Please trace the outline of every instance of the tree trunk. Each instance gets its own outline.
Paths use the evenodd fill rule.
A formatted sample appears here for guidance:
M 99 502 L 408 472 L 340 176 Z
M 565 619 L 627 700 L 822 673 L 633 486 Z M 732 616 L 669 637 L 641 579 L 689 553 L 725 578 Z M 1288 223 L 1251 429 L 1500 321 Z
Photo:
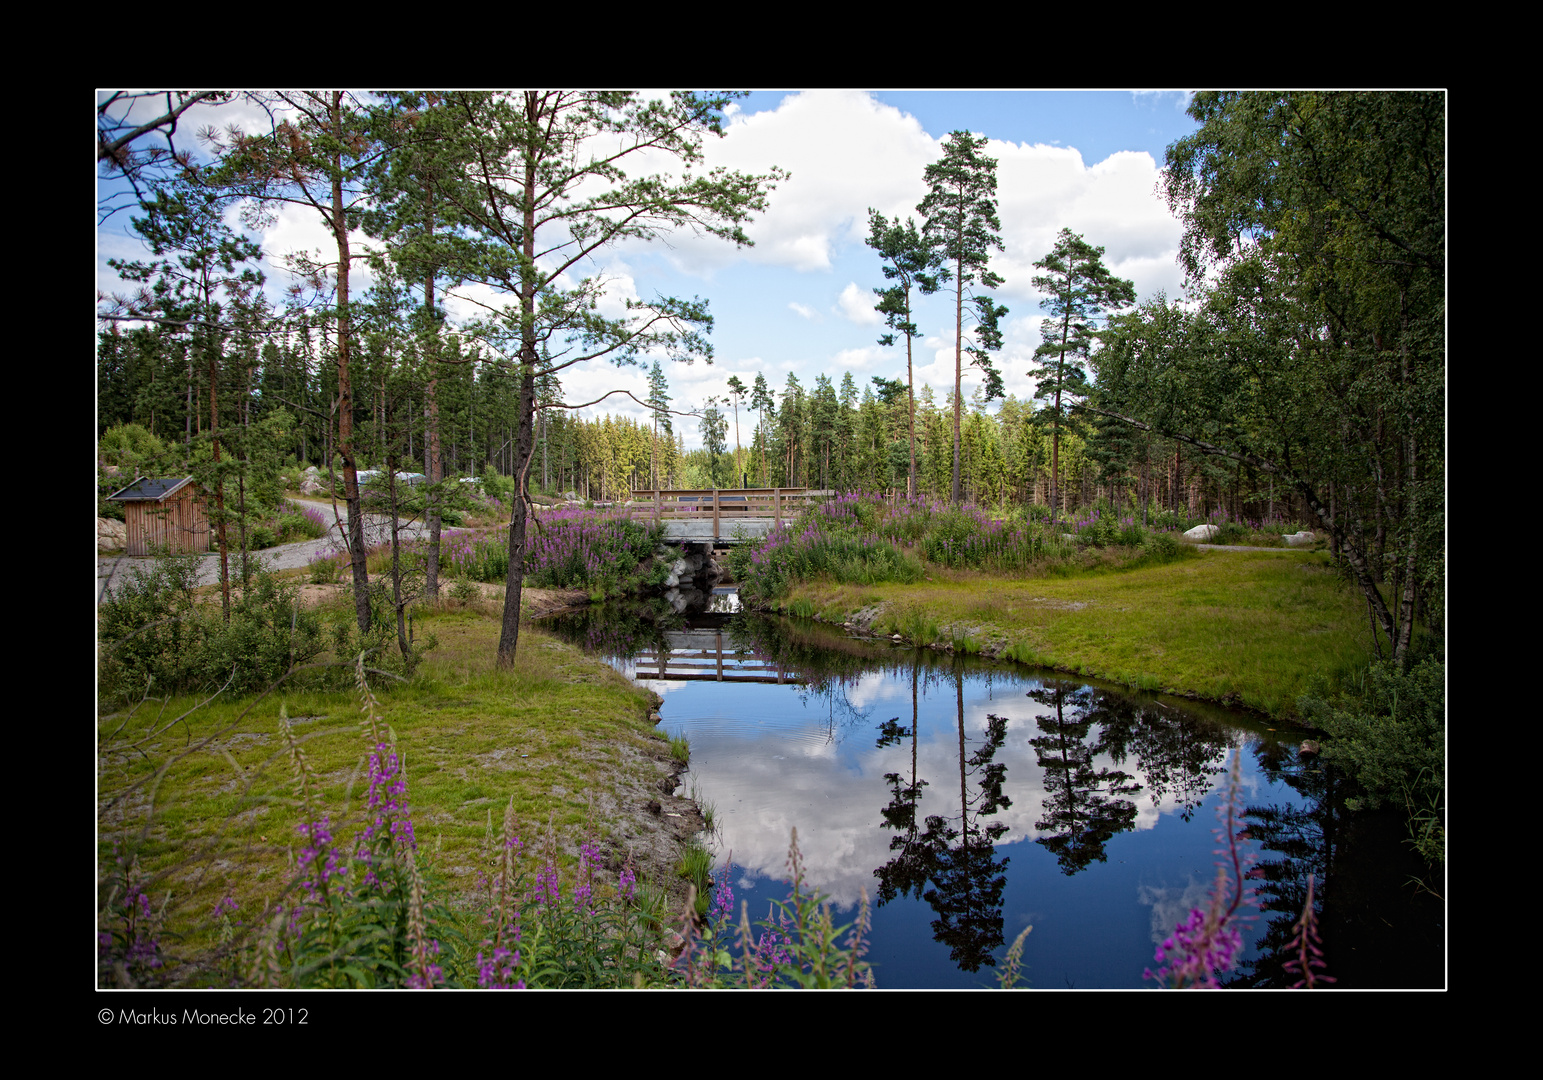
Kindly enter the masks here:
M 956 506 L 962 501 L 961 478 L 961 423 L 962 399 L 962 256 L 957 259 L 956 282 L 956 363 L 953 410 L 953 453 L 951 501 Z
M 534 215 L 536 199 L 536 162 L 531 154 L 527 154 L 523 179 L 523 253 L 525 257 L 521 288 L 522 328 L 521 366 L 517 413 L 515 488 L 509 535 L 509 558 L 505 599 L 497 658 L 498 667 L 512 668 L 515 661 L 519 630 L 520 605 L 523 582 L 523 560 L 527 526 L 525 493 L 526 471 L 532 456 L 537 354 L 535 317 L 536 287 L 534 282 L 536 226 Z M 533 122 L 538 121 L 536 96 L 528 91 L 526 97 L 527 118 Z
M 429 355 L 430 375 L 425 392 L 425 409 L 427 416 L 426 446 L 428 489 L 427 513 L 429 532 L 429 550 L 426 569 L 425 594 L 431 602 L 439 597 L 439 568 L 441 543 L 440 484 L 443 479 L 437 387 L 438 381 L 438 335 L 434 323 L 434 275 L 432 270 L 425 279 L 425 308 L 429 318 Z M 432 216 L 429 229 L 432 235 Z
M 218 541 L 223 620 L 228 625 L 230 618 L 230 594 L 228 560 L 228 551 L 220 451 L 217 422 L 216 363 L 217 351 L 212 342 L 208 343 L 209 353 L 211 432 L 214 468 L 214 480 L 216 508 L 216 530 Z
M 332 155 L 332 228 L 338 252 L 337 281 L 337 358 L 339 389 L 339 454 L 342 459 L 345 495 L 349 515 L 347 544 L 351 562 L 356 619 L 361 635 L 371 629 L 363 512 L 353 445 L 353 404 L 350 373 L 349 277 L 350 249 L 342 186 L 341 150 Z M 331 96 L 329 115 L 336 133 L 342 135 L 342 92 L 336 90 Z

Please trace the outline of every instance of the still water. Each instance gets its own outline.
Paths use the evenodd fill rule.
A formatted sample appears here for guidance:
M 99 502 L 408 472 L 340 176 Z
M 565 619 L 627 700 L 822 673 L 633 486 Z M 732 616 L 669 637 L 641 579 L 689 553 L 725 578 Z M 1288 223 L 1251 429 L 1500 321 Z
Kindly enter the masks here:
M 995 985 L 994 970 L 1024 927 L 1033 925 L 1023 952 L 1028 985 L 1039 988 L 1140 988 L 1157 946 L 1194 907 L 1203 907 L 1217 870 L 1217 806 L 1226 800 L 1228 755 L 1239 755 L 1244 816 L 1240 847 L 1251 859 L 1261 910 L 1247 928 L 1239 985 L 1284 986 L 1283 950 L 1314 874 L 1320 896 L 1333 893 L 1335 872 L 1348 855 L 1330 775 L 1299 749 L 1303 733 L 1273 730 L 1244 714 L 1095 685 L 1048 672 L 854 640 L 817 624 L 742 615 L 705 615 L 660 624 L 613 614 L 556 619 L 552 628 L 586 645 L 662 696 L 662 727 L 691 743 L 690 788 L 715 813 L 710 845 L 755 920 L 786 894 L 789 835 L 795 826 L 809 880 L 850 922 L 863 895 L 874 909 L 870 961 L 883 988 L 967 988 Z M 1330 935 L 1376 985 L 1418 985 L 1432 974 L 1394 973 L 1341 914 Z

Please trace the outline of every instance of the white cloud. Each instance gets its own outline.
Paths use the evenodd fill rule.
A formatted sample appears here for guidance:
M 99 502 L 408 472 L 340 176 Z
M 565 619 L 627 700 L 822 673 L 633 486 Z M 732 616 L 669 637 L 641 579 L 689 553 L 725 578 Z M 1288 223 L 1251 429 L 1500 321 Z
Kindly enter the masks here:
M 789 308 L 804 318 L 813 321 L 819 322 L 823 320 L 819 313 L 814 309 L 797 301 L 788 303 Z
M 1183 230 L 1156 191 L 1160 172 L 1149 153 L 1120 151 L 1089 168 L 1075 149 L 991 142 L 987 151 L 999 159 L 998 188 L 1004 252 L 993 259 L 993 267 L 1007 282 L 1000 292 L 1016 315 L 1041 299 L 1031 280 L 1038 272 L 1032 264 L 1050 252 L 1062 227 L 1071 229 L 1092 245 L 1106 248 L 1104 262 L 1113 271 L 1132 278 L 1142 295 L 1171 286 L 1172 276 L 1161 269 L 1163 263 L 1172 264 Z
M 874 305 L 875 297 L 871 290 L 864 290 L 853 281 L 843 290 L 838 299 L 839 311 L 849 320 L 860 325 L 878 325 L 882 320 Z
M 921 172 L 937 153 L 937 145 L 914 118 L 857 91 L 819 92 L 788 95 L 775 110 L 732 115 L 724 139 L 709 139 L 704 146 L 706 165 L 762 175 L 777 166 L 792 174 L 770 194 L 768 210 L 745 229 L 757 246 L 737 256 L 729 243 L 688 234 L 671 239 L 670 259 L 682 270 L 700 275 L 740 258 L 807 271 L 830 269 L 834 247 L 866 235 L 869 206 L 887 214 L 911 213 L 923 194 Z M 661 159 L 653 167 L 676 169 Z
M 877 345 L 863 347 L 842 349 L 831 359 L 829 371 L 834 381 L 838 381 L 835 373 L 849 369 L 865 374 L 880 366 L 889 367 L 893 365 L 894 353 Z

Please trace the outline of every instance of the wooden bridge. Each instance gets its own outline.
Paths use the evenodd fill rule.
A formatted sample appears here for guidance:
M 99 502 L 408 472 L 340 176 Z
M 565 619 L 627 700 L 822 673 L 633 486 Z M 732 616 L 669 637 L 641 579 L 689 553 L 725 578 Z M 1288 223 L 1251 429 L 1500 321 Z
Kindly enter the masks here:
M 664 523 L 666 543 L 709 543 L 720 546 L 763 538 L 772 528 L 796 516 L 812 503 L 832 495 L 833 491 L 802 488 L 766 488 L 762 489 L 683 489 L 634 491 L 625 507 L 635 520 Z

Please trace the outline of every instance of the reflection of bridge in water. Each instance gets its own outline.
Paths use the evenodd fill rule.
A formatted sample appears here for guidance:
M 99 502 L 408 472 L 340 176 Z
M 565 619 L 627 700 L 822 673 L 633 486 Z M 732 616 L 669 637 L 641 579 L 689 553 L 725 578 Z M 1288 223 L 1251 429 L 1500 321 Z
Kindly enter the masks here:
M 665 648 L 642 652 L 630 663 L 632 677 L 639 679 L 658 679 L 668 681 L 705 681 L 801 684 L 804 680 L 801 674 L 776 662 L 733 647 L 722 627 L 727 617 L 708 615 L 692 619 L 699 624 L 696 628 L 663 632 Z

